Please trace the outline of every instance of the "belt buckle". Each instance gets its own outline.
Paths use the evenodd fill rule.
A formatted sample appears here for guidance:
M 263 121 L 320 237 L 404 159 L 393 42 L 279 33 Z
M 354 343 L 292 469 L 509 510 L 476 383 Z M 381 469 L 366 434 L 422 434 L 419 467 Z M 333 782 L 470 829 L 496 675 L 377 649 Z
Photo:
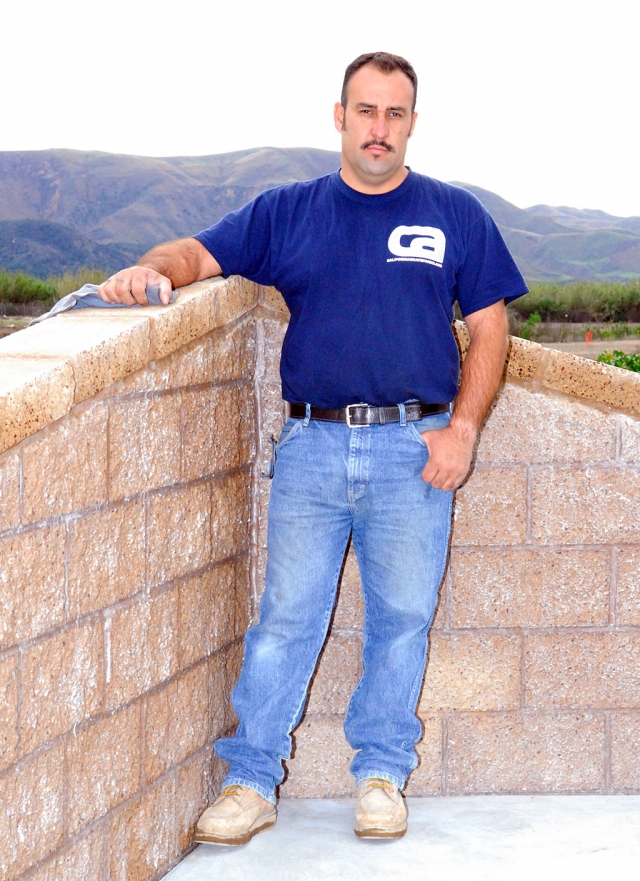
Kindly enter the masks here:
M 369 405 L 364 402 L 360 402 L 358 403 L 345 406 L 346 416 L 346 423 L 349 428 L 357 429 L 367 427 L 367 424 L 360 424 L 356 425 L 351 422 L 351 414 L 350 412 L 351 408 L 360 407 L 368 407 Z

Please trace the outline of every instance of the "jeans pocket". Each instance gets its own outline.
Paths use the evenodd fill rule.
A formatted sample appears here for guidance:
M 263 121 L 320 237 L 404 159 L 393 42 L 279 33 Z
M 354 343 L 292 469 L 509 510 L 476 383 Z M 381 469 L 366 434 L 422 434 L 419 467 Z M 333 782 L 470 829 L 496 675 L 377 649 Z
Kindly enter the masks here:
M 421 434 L 420 429 L 415 425 L 417 424 L 413 423 L 407 423 L 407 425 L 411 431 L 412 434 L 419 443 L 424 447 L 428 449 L 425 441 Z
M 271 449 L 270 458 L 265 472 L 261 472 L 262 477 L 268 479 L 273 479 L 277 455 L 282 446 L 293 436 L 297 433 L 296 423 L 301 423 L 301 420 L 288 419 L 281 431 L 277 441 L 272 435 L 270 439 Z
M 276 454 L 280 451 L 282 447 L 292 439 L 298 432 L 303 423 L 303 419 L 298 419 L 288 418 L 281 430 L 276 447 Z
M 451 415 L 448 411 L 446 413 L 429 415 L 424 417 L 420 420 L 413 422 L 408 422 L 407 425 L 411 430 L 414 437 L 428 450 L 428 447 L 422 434 L 427 431 L 438 430 L 445 428 L 449 423 Z

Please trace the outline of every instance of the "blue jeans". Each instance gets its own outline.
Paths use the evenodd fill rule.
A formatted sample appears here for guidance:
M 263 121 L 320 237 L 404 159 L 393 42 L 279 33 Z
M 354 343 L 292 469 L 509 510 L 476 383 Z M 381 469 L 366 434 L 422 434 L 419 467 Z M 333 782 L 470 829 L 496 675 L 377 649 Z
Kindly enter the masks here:
M 283 779 L 282 760 L 290 757 L 291 732 L 301 720 L 309 683 L 329 626 L 345 550 L 351 534 L 361 573 L 364 605 L 363 673 L 350 701 L 344 727 L 348 743 L 357 751 L 350 768 L 357 782 L 372 777 L 387 779 L 401 788 L 418 761 L 414 747 L 421 736 L 421 724 L 415 713 L 425 667 L 429 632 L 447 559 L 453 493 L 434 489 L 420 478 L 429 453 L 420 432 L 446 427 L 451 416 L 446 412 L 415 421 L 350 429 L 347 425 L 290 418 L 284 426 L 278 442 L 268 518 L 268 557 L 265 588 L 260 607 L 260 623 L 247 631 L 243 669 L 231 698 L 240 723 L 235 736 L 216 741 L 216 754 L 231 764 L 223 785 L 243 784 L 275 803 L 275 788 Z

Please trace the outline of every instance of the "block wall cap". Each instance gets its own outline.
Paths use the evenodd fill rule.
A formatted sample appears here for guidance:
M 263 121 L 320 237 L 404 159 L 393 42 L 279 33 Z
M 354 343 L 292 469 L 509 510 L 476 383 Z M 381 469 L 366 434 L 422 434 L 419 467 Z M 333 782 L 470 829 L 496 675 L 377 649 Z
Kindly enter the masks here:
M 578 399 L 586 400 L 635 415 L 640 415 L 640 374 L 564 352 L 546 348 L 541 344 L 510 336 L 504 377 L 506 381 L 515 380 L 534 382 L 545 390 L 566 394 Z M 469 345 L 469 335 L 465 322 L 455 321 L 453 327 L 462 358 L 466 356 Z
M 163 358 L 199 337 L 235 320 L 259 303 L 260 286 L 237 276 L 209 279 L 180 289 L 177 300 L 171 306 L 122 309 L 84 309 L 61 314 L 51 319 L 17 332 L 0 340 L 0 453 L 65 415 L 73 405 L 92 397 L 108 386 L 139 370 L 152 361 Z
M 66 360 L 51 358 L 20 358 L 0 354 L 0 452 L 3 452 L 66 414 L 74 403 L 75 384 L 72 366 Z

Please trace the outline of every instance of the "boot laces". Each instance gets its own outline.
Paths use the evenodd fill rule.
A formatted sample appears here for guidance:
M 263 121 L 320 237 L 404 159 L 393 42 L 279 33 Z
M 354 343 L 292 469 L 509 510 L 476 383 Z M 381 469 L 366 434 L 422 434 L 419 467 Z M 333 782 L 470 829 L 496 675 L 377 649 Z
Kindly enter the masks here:
M 243 786 L 237 784 L 225 786 L 221 792 L 219 798 L 231 797 L 238 796 Z
M 371 778 L 368 784 L 368 788 L 372 789 L 376 788 L 381 789 L 386 792 L 390 791 L 391 784 L 386 780 L 375 778 Z

